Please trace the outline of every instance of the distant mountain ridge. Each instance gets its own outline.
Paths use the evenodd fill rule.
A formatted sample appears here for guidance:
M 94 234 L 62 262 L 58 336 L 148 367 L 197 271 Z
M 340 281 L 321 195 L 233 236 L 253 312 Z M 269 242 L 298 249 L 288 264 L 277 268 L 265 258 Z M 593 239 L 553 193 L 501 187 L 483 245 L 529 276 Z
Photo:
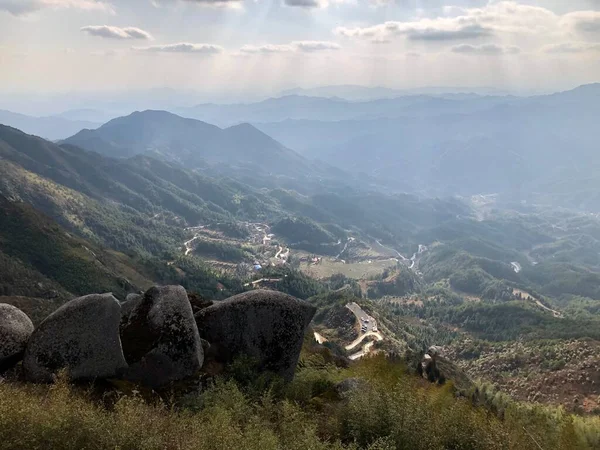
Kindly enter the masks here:
M 51 140 L 63 139 L 84 128 L 93 128 L 98 126 L 98 122 L 77 119 L 72 117 L 50 116 L 40 117 L 36 117 L 15 113 L 10 111 L 0 110 L 0 124 L 11 126 L 22 130 L 28 133 L 42 137 Z
M 228 164 L 234 166 L 243 166 L 267 173 L 310 172 L 310 163 L 300 155 L 284 146 L 250 124 L 241 124 L 224 129 L 198 120 L 184 118 L 168 112 L 147 110 L 142 112 L 135 112 L 128 116 L 114 119 L 95 130 L 83 130 L 62 142 L 112 157 L 125 158 L 141 154 L 151 155 L 170 161 L 177 162 L 191 168 L 204 167 L 208 164 Z
M 412 95 L 466 95 L 470 94 L 479 95 L 509 95 L 508 91 L 490 87 L 430 87 L 406 89 L 397 89 L 378 86 L 374 87 L 357 85 L 331 85 L 311 88 L 294 88 L 285 90 L 280 93 L 280 96 L 296 95 L 331 98 L 336 97 L 351 101 L 364 101 Z
M 597 151 L 597 144 L 600 140 L 600 130 L 596 124 L 600 111 L 600 84 L 596 83 L 555 94 L 523 98 L 511 97 L 480 97 L 464 100 L 426 97 L 400 108 L 401 99 L 370 102 L 366 104 L 395 104 L 390 110 L 402 113 L 402 117 L 384 114 L 385 107 L 380 108 L 382 116 L 357 118 L 345 120 L 293 119 L 256 124 L 260 129 L 309 158 L 317 158 L 351 173 L 361 173 L 391 184 L 399 182 L 410 186 L 409 191 L 430 195 L 456 194 L 464 196 L 485 193 L 499 193 L 510 199 L 581 207 L 597 210 L 600 189 L 592 189 L 592 181 L 600 172 L 600 156 Z M 347 103 L 350 108 L 365 104 Z
M 193 118 L 222 126 L 228 126 L 243 122 L 247 122 L 257 125 L 270 122 L 275 123 L 291 120 L 317 120 L 327 122 L 346 120 L 364 120 L 382 118 L 397 118 L 414 116 L 431 117 L 447 113 L 470 113 L 482 111 L 494 106 L 518 100 L 518 97 L 496 96 L 460 95 L 437 96 L 418 94 L 386 98 L 352 101 L 337 97 L 328 98 L 316 96 L 290 95 L 268 99 L 257 103 L 224 105 L 212 104 L 202 104 L 187 108 L 181 108 L 176 111 L 180 116 Z

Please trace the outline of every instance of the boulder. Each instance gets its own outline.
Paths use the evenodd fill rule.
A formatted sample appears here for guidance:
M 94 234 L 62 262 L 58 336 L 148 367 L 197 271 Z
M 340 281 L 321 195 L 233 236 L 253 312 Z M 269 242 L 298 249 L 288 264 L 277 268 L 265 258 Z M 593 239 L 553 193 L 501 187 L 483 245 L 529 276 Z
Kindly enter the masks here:
M 133 300 L 139 299 L 143 297 L 143 294 L 141 293 L 131 293 L 127 295 L 125 301 L 126 302 Z
M 66 369 L 71 380 L 87 380 L 99 378 L 108 378 L 118 376 L 127 367 L 119 338 L 119 326 L 121 315 L 121 310 L 118 300 L 110 294 L 93 294 L 77 298 L 65 304 L 45 319 L 33 333 L 26 347 L 23 364 L 26 378 L 34 382 L 51 382 L 59 370 Z
M 287 380 L 292 379 L 298 360 L 303 341 L 305 331 L 316 311 L 315 307 L 301 300 L 280 292 L 264 290 L 256 290 L 237 295 L 201 310 L 195 315 L 200 335 L 211 343 L 211 352 L 219 362 L 228 363 L 241 356 L 246 355 L 256 362 L 258 369 L 271 371 L 278 374 Z
M 130 381 L 137 382 L 154 389 L 162 387 L 174 381 L 182 380 L 195 374 L 201 369 L 204 359 L 203 348 L 187 294 L 184 288 L 180 286 L 151 287 L 142 297 L 129 300 L 131 309 L 128 315 L 123 317 L 121 324 L 121 337 L 125 358 L 130 366 L 124 377 Z
M 14 306 L 7 304 L 0 304 L 0 374 L 14 366 L 21 360 L 28 341 L 34 329 L 33 323 L 26 314 Z
M 143 299 L 143 295 L 139 294 L 128 294 L 125 301 L 121 302 L 121 307 L 122 325 L 128 321 L 130 315 L 133 310 Z

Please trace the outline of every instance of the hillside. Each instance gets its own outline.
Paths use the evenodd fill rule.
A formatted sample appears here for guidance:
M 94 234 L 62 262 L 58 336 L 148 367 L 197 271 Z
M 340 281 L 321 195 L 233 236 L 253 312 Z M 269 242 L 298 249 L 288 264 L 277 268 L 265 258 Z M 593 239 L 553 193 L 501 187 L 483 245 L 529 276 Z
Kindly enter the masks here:
M 73 295 L 80 295 L 93 290 L 113 293 L 123 299 L 127 294 L 149 286 L 151 282 L 133 268 L 133 262 L 126 255 L 108 251 L 69 233 L 47 217 L 33 209 L 29 204 L 11 201 L 0 195 L 0 257 L 3 262 L 1 293 L 7 296 L 48 297 L 61 297 L 66 299 Z
M 204 168 L 208 165 L 223 164 L 233 167 L 250 168 L 259 172 L 288 175 L 301 174 L 306 175 L 310 174 L 310 163 L 249 124 L 243 124 L 224 129 L 196 120 L 186 119 L 164 111 L 146 111 L 134 113 L 126 117 L 114 119 L 95 130 L 84 130 L 64 141 L 64 143 L 70 144 L 108 156 L 124 158 L 144 154 L 179 163 L 191 168 Z

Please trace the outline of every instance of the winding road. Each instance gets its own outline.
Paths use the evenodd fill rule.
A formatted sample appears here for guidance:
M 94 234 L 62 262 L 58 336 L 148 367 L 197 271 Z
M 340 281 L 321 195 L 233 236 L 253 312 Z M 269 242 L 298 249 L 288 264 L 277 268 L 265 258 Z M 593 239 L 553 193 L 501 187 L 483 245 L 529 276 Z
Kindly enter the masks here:
M 191 245 L 195 240 L 199 238 L 199 235 L 197 235 L 190 239 L 190 240 L 185 242 L 184 244 L 185 248 L 185 256 L 186 256 L 193 251 L 193 246 Z
M 366 338 L 373 337 L 378 341 L 382 341 L 384 338 L 377 328 L 377 323 L 375 319 L 367 314 L 357 303 L 353 302 L 346 305 L 346 306 L 355 316 L 359 324 L 361 325 L 361 330 L 366 327 L 366 331 L 359 334 L 358 338 L 344 348 L 347 350 L 352 350 L 362 343 Z M 360 358 L 371 352 L 375 341 L 371 341 L 363 346 L 362 350 L 349 356 L 349 359 L 355 360 Z
M 374 331 L 370 331 L 361 335 L 354 341 L 350 344 L 346 346 L 345 347 L 346 350 L 351 350 L 358 346 L 364 339 L 373 336 L 378 341 L 380 341 L 384 339 L 382 334 L 379 332 Z

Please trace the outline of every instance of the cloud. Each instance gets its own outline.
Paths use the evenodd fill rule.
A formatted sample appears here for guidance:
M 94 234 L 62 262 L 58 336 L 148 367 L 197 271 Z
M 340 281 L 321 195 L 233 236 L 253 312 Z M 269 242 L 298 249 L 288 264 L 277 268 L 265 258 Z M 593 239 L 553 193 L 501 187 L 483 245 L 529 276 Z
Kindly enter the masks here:
M 110 4 L 103 1 L 91 0 L 0 0 L 0 11 L 5 11 L 15 16 L 22 16 L 40 10 L 48 8 L 59 9 L 65 9 L 69 8 L 92 11 L 100 11 L 112 14 L 115 13 L 114 7 Z
M 335 43 L 327 41 L 294 41 L 289 44 L 269 44 L 257 46 L 251 45 L 245 45 L 240 48 L 240 52 L 247 54 L 267 54 L 286 53 L 301 52 L 308 53 L 329 50 L 338 50 L 342 47 Z
M 409 40 L 418 41 L 443 41 L 467 39 L 473 39 L 488 36 L 492 34 L 491 30 L 489 30 L 477 24 L 472 24 L 474 25 L 461 26 L 455 29 L 444 29 L 428 28 L 407 30 L 406 35 Z
M 210 7 L 217 7 L 215 8 L 224 7 L 237 8 L 241 6 L 244 0 L 151 0 L 151 3 L 156 7 L 160 7 L 166 5 L 180 3 L 194 4 L 199 6 Z
M 593 44 L 577 42 L 565 42 L 567 43 L 562 43 L 545 46 L 542 51 L 549 54 L 576 54 L 588 52 L 593 51 L 600 51 L 600 43 Z
M 372 26 L 351 28 L 341 27 L 334 29 L 335 34 L 351 38 L 363 39 L 371 41 L 379 41 L 399 37 L 414 41 L 435 41 L 472 40 L 504 34 L 533 34 L 557 30 L 559 16 L 547 9 L 540 7 L 519 4 L 513 1 L 502 1 L 500 2 L 491 2 L 483 7 L 475 8 L 449 7 L 443 8 L 443 14 L 435 18 L 427 17 L 409 21 L 390 21 Z
M 173 43 L 175 44 L 158 45 L 146 47 L 133 47 L 133 50 L 142 52 L 159 53 L 180 53 L 212 55 L 223 52 L 223 48 L 220 46 L 211 44 L 185 43 Z
M 308 52 L 312 52 L 326 50 L 339 50 L 341 47 L 337 44 L 332 42 L 324 41 L 295 41 L 291 44 L 297 51 Z
M 419 22 L 397 22 L 389 21 L 382 24 L 371 27 L 361 28 L 353 28 L 339 27 L 334 30 L 335 34 L 342 36 L 356 38 L 365 38 L 376 43 L 389 41 L 391 37 L 398 36 L 403 36 L 412 41 L 445 41 L 469 39 L 473 39 L 488 36 L 492 34 L 491 30 L 475 23 L 469 24 L 464 24 L 458 21 L 452 20 L 437 20 L 425 19 Z
M 288 6 L 294 7 L 309 8 L 316 8 L 321 7 L 322 3 L 317 0 L 284 0 L 284 3 Z
M 355 0 L 284 0 L 283 2 L 286 6 L 306 9 L 325 8 L 332 4 L 339 4 L 347 2 L 354 1 Z
M 245 53 L 257 54 L 261 53 L 265 54 L 282 53 L 291 52 L 295 50 L 289 45 L 283 45 L 267 44 L 259 46 L 249 45 L 245 45 L 240 48 L 240 52 Z
M 577 34 L 595 37 L 600 36 L 600 11 L 577 11 L 575 12 L 569 13 L 563 16 L 561 22 L 566 27 Z
M 454 53 L 477 55 L 502 55 L 517 54 L 521 52 L 521 48 L 514 46 L 505 47 L 494 44 L 488 44 L 477 46 L 472 45 L 468 44 L 463 44 L 452 47 L 451 50 Z
M 122 28 L 113 26 L 101 25 L 103 26 L 86 26 L 81 28 L 81 31 L 93 36 L 112 39 L 129 40 L 152 40 L 153 38 L 151 34 L 139 28 L 131 27 Z

